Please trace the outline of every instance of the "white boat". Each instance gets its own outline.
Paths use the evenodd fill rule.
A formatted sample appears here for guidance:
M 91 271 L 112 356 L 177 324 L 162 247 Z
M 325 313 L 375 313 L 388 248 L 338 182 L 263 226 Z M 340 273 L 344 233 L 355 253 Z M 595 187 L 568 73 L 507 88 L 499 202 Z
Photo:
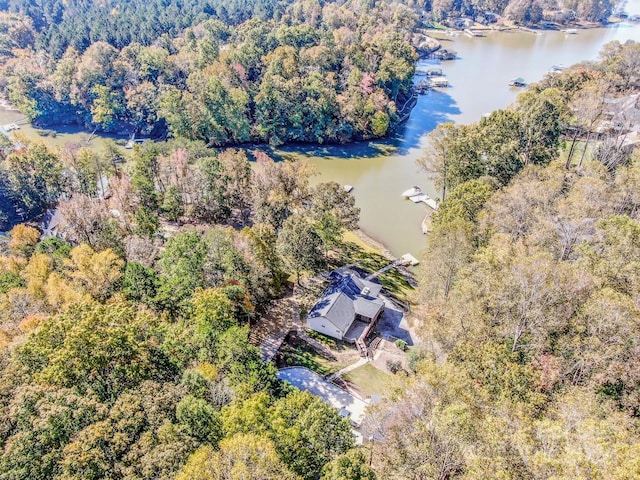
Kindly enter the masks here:
M 417 186 L 413 186 L 412 188 L 407 190 L 403 192 L 401 196 L 406 199 L 417 195 L 421 195 L 423 193 L 421 187 Z
M 576 34 L 578 33 L 577 29 L 573 28 L 571 28 L 563 30 L 564 33 L 569 34 Z
M 348 193 L 350 193 L 353 189 L 354 187 L 352 185 L 346 184 L 343 187 L 344 190 Z

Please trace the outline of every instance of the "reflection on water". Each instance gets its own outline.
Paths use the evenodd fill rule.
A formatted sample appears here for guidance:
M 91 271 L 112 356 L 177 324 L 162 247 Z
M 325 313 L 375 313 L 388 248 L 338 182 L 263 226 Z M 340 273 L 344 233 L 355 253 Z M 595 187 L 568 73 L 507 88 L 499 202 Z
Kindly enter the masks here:
M 420 157 L 426 134 L 443 122 L 469 123 L 477 121 L 484 114 L 511 104 L 522 90 L 508 86 L 509 80 L 521 76 L 529 82 L 540 80 L 554 64 L 570 65 L 587 60 L 595 60 L 603 45 L 610 41 L 640 40 L 640 25 L 621 24 L 615 27 L 579 31 L 578 35 L 569 35 L 555 31 L 546 31 L 539 35 L 522 32 L 491 32 L 481 39 L 464 36 L 452 38 L 442 35 L 446 48 L 457 51 L 460 59 L 440 64 L 452 87 L 421 96 L 408 121 L 387 141 L 318 149 L 290 148 L 280 150 L 282 154 L 308 158 L 321 174 L 315 181 L 333 180 L 353 185 L 357 204 L 361 209 L 361 226 L 369 235 L 384 243 L 396 256 L 406 253 L 419 254 L 426 244 L 420 226 L 426 207 L 399 198 L 402 192 L 414 185 L 420 185 L 431 197 L 438 197 L 433 184 L 416 166 L 416 159 Z M 626 10 L 631 13 L 640 12 L 640 0 L 628 2 Z M 427 68 L 433 62 L 422 62 L 418 67 Z
M 388 143 L 398 148 L 395 154 L 402 155 L 407 154 L 411 149 L 420 148 L 424 139 L 425 132 L 433 131 L 439 123 L 450 122 L 453 117 L 462 113 L 456 102 L 456 101 L 449 93 L 446 88 L 441 91 L 430 91 L 426 95 L 422 95 L 418 98 L 418 102 L 413 110 L 409 119 L 402 125 L 397 130 Z
M 444 62 L 441 66 L 452 87 L 422 95 L 408 120 L 386 141 L 356 143 L 342 146 L 294 146 L 268 151 L 276 158 L 305 158 L 316 167 L 320 175 L 314 178 L 314 182 L 334 180 L 340 183 L 353 185 L 357 205 L 361 208 L 361 226 L 364 231 L 387 246 L 397 256 L 408 252 L 417 256 L 424 247 L 426 241 L 419 226 L 427 208 L 402 199 L 401 193 L 414 185 L 420 185 L 426 193 L 433 197 L 437 196 L 431 181 L 417 169 L 416 160 L 420 157 L 426 134 L 431 131 L 440 123 L 449 121 L 467 123 L 476 121 L 485 113 L 507 106 L 514 101 L 520 90 L 509 87 L 507 82 L 516 77 L 523 77 L 529 82 L 538 81 L 555 64 L 571 65 L 581 61 L 595 59 L 604 44 L 613 40 L 625 41 L 629 39 L 640 41 L 640 25 L 622 24 L 616 27 L 579 31 L 578 35 L 567 35 L 561 32 L 547 31 L 539 35 L 522 32 L 491 32 L 481 39 L 463 36 L 453 38 L 441 36 L 446 48 L 457 51 L 460 59 L 450 62 Z M 83 143 L 89 137 L 87 132 L 67 130 L 53 139 L 45 139 L 49 144 L 63 145 L 67 142 Z M 0 112 L 0 124 L 11 123 L 23 117 L 19 112 Z M 640 0 L 629 0 L 625 9 L 631 14 L 640 13 Z M 38 137 L 33 128 L 27 127 L 22 130 L 31 137 Z M 98 147 L 103 140 L 94 140 L 91 145 Z M 424 62 L 423 69 L 433 62 Z
M 104 134 L 94 135 L 79 126 L 70 126 L 66 125 L 56 127 L 55 132 L 55 136 L 44 136 L 39 134 L 37 129 L 28 124 L 21 124 L 20 129 L 17 133 L 31 139 L 40 140 L 52 147 L 62 147 L 69 143 L 76 144 L 83 147 L 88 146 L 99 151 L 103 149 L 105 144 L 108 139 L 117 140 L 125 139 L 127 137 L 121 136 Z M 3 125 L 17 122 L 21 122 L 26 118 L 23 114 L 14 110 L 11 111 L 0 109 L 0 125 Z

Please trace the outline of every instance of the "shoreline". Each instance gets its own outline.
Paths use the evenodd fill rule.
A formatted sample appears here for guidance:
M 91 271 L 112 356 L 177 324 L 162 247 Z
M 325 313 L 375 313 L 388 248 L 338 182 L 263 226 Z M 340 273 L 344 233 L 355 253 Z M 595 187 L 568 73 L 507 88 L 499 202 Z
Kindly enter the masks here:
M 354 230 L 350 230 L 356 237 L 366 245 L 371 248 L 380 252 L 384 256 L 390 260 L 393 261 L 397 260 L 397 257 L 381 242 L 372 237 L 368 234 L 361 228 Z

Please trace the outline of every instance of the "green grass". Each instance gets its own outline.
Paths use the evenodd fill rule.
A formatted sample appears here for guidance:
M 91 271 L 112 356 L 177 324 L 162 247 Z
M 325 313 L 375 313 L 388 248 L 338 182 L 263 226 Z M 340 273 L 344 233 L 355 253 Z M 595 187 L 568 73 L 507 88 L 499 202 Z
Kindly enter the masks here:
M 585 140 L 577 140 L 574 149 L 572 157 L 572 165 L 578 165 L 586 146 L 587 150 L 585 156 L 584 161 L 590 161 L 593 157 L 593 152 L 600 142 L 592 138 L 587 148 Z M 571 146 L 571 141 L 567 140 L 565 143 L 564 148 L 560 150 L 559 157 L 558 157 L 564 164 L 567 161 Z
M 320 354 L 313 347 L 303 342 L 295 345 L 285 344 L 282 346 L 280 351 L 282 356 L 281 360 L 278 362 L 279 366 L 302 366 L 314 371 L 321 375 L 330 375 L 347 366 L 347 364 L 341 364 Z
M 339 341 L 333 338 L 316 331 L 309 329 L 307 331 L 308 336 L 316 340 L 324 345 L 329 348 L 335 350 L 341 350 L 344 346 Z
M 379 394 L 383 394 L 387 388 L 393 381 L 393 377 L 387 373 L 383 372 L 372 365 L 368 363 L 360 367 L 345 374 L 342 378 L 347 381 L 355 385 L 367 395 Z
M 386 266 L 390 263 L 389 259 L 371 247 L 362 245 L 363 241 L 355 242 L 349 241 L 350 237 L 346 237 L 341 247 L 341 255 L 338 266 L 356 263 L 358 267 L 371 273 L 375 272 Z M 414 289 L 397 269 L 392 269 L 378 277 L 381 284 L 394 296 L 402 301 L 408 301 L 409 294 Z

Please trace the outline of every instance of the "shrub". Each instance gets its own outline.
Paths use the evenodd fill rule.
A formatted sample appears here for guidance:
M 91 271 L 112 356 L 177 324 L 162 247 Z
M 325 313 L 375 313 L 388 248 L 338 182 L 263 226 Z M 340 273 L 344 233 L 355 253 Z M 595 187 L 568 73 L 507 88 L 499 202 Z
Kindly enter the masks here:
M 405 352 L 408 350 L 408 343 L 401 339 L 397 339 L 394 343 L 396 347 Z
M 396 360 L 387 360 L 386 362 L 386 366 L 389 371 L 394 374 L 395 374 L 402 370 L 402 365 L 400 361 Z

